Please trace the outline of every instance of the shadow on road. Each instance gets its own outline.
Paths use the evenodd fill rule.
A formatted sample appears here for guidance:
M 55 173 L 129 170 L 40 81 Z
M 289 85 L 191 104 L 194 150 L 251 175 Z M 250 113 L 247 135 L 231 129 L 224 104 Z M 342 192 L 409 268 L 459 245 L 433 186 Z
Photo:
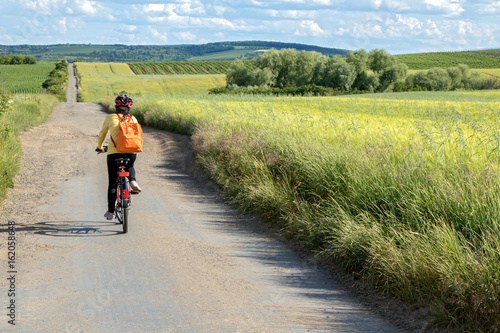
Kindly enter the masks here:
M 15 228 L 16 232 L 21 232 L 26 231 L 41 235 L 56 237 L 95 237 L 114 236 L 122 233 L 121 230 L 112 230 L 120 223 L 116 222 L 81 221 L 46 221 L 34 224 L 26 225 L 16 223 Z M 0 232 L 7 232 L 7 229 L 2 229 Z

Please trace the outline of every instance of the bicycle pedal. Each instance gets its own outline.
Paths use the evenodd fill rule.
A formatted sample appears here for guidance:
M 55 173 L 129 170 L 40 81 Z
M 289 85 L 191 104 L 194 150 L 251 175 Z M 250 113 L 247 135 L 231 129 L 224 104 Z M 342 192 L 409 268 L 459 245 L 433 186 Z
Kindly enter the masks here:
M 130 191 L 131 195 L 136 195 L 140 193 L 139 191 L 131 191 L 131 193 Z

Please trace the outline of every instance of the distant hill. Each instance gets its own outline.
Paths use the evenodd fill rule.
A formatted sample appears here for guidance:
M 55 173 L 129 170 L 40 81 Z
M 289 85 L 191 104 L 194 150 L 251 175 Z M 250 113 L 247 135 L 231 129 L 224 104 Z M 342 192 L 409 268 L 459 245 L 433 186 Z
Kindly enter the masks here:
M 429 69 L 435 67 L 445 68 L 455 66 L 459 64 L 465 64 L 472 68 L 480 69 L 483 68 L 500 68 L 500 49 L 491 49 L 487 50 L 454 52 L 444 52 L 422 53 L 396 55 L 396 58 L 407 65 L 410 70 L 418 70 Z
M 344 56 L 349 52 L 347 50 L 300 44 L 259 41 L 241 41 L 239 42 L 224 42 L 195 45 L 117 45 L 71 44 L 43 45 L 0 45 L 0 55 L 18 54 L 31 55 L 36 57 L 38 61 L 55 61 L 62 58 L 71 61 L 76 59 L 89 62 L 156 62 L 179 61 L 222 60 L 247 59 L 253 59 L 263 52 L 272 48 L 278 49 L 291 48 L 308 51 L 316 51 L 329 56 L 339 55 Z

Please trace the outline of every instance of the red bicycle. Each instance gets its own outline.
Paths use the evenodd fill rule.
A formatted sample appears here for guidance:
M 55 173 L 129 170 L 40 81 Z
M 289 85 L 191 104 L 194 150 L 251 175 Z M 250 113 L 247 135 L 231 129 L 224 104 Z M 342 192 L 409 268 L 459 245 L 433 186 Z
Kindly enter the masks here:
M 123 233 L 127 233 L 128 231 L 129 210 L 131 205 L 131 193 L 129 181 L 129 172 L 125 171 L 125 169 L 131 159 L 125 158 L 119 158 L 114 160 L 118 167 L 118 178 L 115 184 L 117 191 L 117 197 L 115 205 L 115 216 L 122 225 L 123 227 Z M 103 153 L 107 151 L 108 146 L 104 146 L 104 150 L 101 151 L 97 149 L 95 150 L 99 153 Z

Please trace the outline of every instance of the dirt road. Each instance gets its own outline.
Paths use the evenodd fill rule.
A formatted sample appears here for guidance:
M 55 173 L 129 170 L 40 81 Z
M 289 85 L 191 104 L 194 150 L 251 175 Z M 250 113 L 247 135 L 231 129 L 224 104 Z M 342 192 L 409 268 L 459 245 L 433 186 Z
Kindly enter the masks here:
M 21 172 L 1 212 L 2 229 L 0 233 L 2 274 L 0 297 L 2 311 L 0 331 L 39 332 L 398 332 L 398 328 L 376 316 L 337 285 L 321 269 L 304 261 L 284 243 L 266 233 L 259 222 L 249 217 L 239 215 L 220 200 L 216 191 L 192 174 L 189 138 L 146 128 L 144 138 L 145 152 L 139 155 L 137 163 L 138 180 L 143 190 L 140 195 L 134 197 L 129 232 L 122 235 L 120 224 L 104 220 L 107 182 L 105 156 L 94 154 L 97 136 L 106 113 L 96 104 L 76 103 L 75 81 L 72 76 L 68 93 L 68 102 L 59 105 L 46 123 L 24 134 L 23 143 L 25 155 Z M 7 252 L 8 222 L 14 224 L 16 241 L 14 266 L 8 267 Z M 14 325 L 8 324 L 9 318 L 11 300 L 15 300 Z M 8 289 L 14 287 L 15 296 L 8 296 Z

